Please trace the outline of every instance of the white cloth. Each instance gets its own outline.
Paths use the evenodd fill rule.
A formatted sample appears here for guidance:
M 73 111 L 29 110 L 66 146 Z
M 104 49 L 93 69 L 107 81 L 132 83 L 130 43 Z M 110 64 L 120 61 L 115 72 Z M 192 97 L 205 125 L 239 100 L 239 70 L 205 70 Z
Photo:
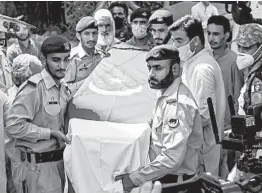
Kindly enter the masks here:
M 118 175 L 132 172 L 147 163 L 150 140 L 150 133 L 151 133 L 149 124 L 145 123 L 135 124 L 130 124 L 106 122 L 85 120 L 81 119 L 72 119 L 70 120 L 68 137 L 71 138 L 71 145 L 67 145 L 64 154 L 65 171 L 73 186 L 76 193 L 88 193 L 86 192 L 95 193 L 122 193 L 123 189 L 120 181 L 114 183 L 114 178 Z
M 213 175 L 218 175 L 218 171 L 220 155 L 220 146 L 216 144 L 214 135 L 210 119 L 209 111 L 207 103 L 207 98 L 210 97 L 212 98 L 213 105 L 216 117 L 216 120 L 218 128 L 218 133 L 221 141 L 223 136 L 224 128 L 224 118 L 226 107 L 226 101 L 224 85 L 223 79 L 220 67 L 213 57 L 210 50 L 204 49 L 198 53 L 185 62 L 183 66 L 182 79 L 183 83 L 187 86 L 192 93 L 194 97 L 199 108 L 200 114 L 201 115 L 205 142 L 203 148 L 203 155 L 205 168 L 206 172 L 209 172 Z
M 6 176 L 5 157 L 5 151 L 4 146 L 5 148 L 4 137 L 5 132 L 4 129 L 4 122 L 3 118 L 4 108 L 3 109 L 4 104 L 7 100 L 7 96 L 1 91 L 0 92 L 0 144 L 1 142 L 0 147 L 0 182 L 1 192 L 5 193 L 6 191 L 6 185 L 7 181 Z
M 198 3 L 191 8 L 191 14 L 196 17 L 197 17 L 201 20 L 203 28 L 203 29 L 207 29 L 207 22 L 209 18 L 210 17 L 214 15 L 219 15 L 218 10 L 215 6 L 210 3 L 208 4 L 210 5 L 206 6 L 201 2 Z

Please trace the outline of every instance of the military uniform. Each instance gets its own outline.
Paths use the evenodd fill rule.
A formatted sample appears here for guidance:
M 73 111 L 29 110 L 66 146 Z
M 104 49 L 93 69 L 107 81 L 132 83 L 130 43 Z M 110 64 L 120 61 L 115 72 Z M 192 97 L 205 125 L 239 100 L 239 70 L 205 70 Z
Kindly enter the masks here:
M 203 143 L 203 135 L 201 119 L 199 111 L 193 96 L 187 87 L 182 82 L 180 76 L 173 81 L 173 82 L 160 96 L 157 101 L 155 108 L 151 126 L 152 128 L 152 132 L 149 156 L 151 162 L 135 171 L 130 174 L 130 178 L 135 185 L 139 186 L 146 181 L 153 180 L 159 180 L 163 183 L 169 183 L 182 181 L 193 177 L 197 172 L 199 165 L 200 153 L 200 149 Z M 178 57 L 178 51 L 173 46 L 161 45 L 162 46 L 157 46 L 150 51 L 147 57 L 147 60 L 158 60 L 173 59 Z
M 262 60 L 261 56 L 255 62 L 252 67 L 248 74 L 245 84 L 246 84 L 246 90 L 244 94 L 244 110 L 247 111 L 247 107 L 250 105 L 259 104 L 257 103 L 262 103 Z M 236 38 L 235 42 L 239 45 L 243 47 L 249 47 L 255 44 L 262 44 L 262 26 L 258 24 L 246 24 L 240 26 L 239 32 Z
M 44 69 L 41 73 L 36 74 L 27 81 L 21 85 L 15 98 L 6 116 L 6 131 L 7 135 L 15 139 L 15 147 L 22 151 L 20 161 L 25 163 L 25 167 L 22 172 L 17 178 L 22 180 L 20 183 L 22 184 L 24 192 L 29 193 L 60 193 L 63 191 L 64 181 L 63 156 L 63 151 L 65 144 L 55 138 L 50 137 L 51 133 L 51 130 L 57 130 L 65 132 L 64 124 L 64 120 L 67 104 L 71 98 L 71 94 L 67 86 L 63 84 L 57 85 L 52 77 L 47 70 Z M 66 46 L 65 43 L 70 44 L 63 39 L 59 41 L 51 41 L 55 38 L 50 37 L 43 43 L 42 48 L 49 49 L 49 53 L 56 52 L 70 52 L 70 47 Z
M 35 44 L 33 40 L 31 39 L 29 39 L 29 46 L 27 47 L 25 47 L 21 44 L 20 44 L 18 40 L 11 45 L 11 46 L 7 48 L 7 52 L 6 55 L 9 60 L 11 63 L 12 64 L 14 58 L 21 54 L 30 54 L 35 56 L 39 58 L 40 57 L 40 53 Z
M 105 54 L 105 53 L 94 48 L 94 53 L 93 55 L 89 55 L 83 48 L 80 41 L 77 47 L 73 48 L 71 51 L 70 55 L 71 61 L 68 67 L 66 75 L 64 79 L 64 81 L 68 84 L 69 88 L 73 94 L 77 91 L 82 84 L 83 82 L 90 74 L 95 68 Z M 88 28 L 97 28 L 96 20 L 92 17 L 89 16 L 82 18 L 78 23 L 75 30 L 79 33 Z
M 154 41 L 152 36 L 151 33 L 147 32 L 147 35 L 143 38 L 138 40 L 133 34 L 133 37 L 126 42 L 126 43 L 149 51 L 150 49 L 154 47 Z M 138 8 L 133 12 L 132 13 L 130 17 L 130 19 L 131 23 L 134 19 L 139 18 L 143 18 L 149 20 L 149 19 L 151 15 L 150 11 L 146 9 L 142 8 Z
M 1 50 L 0 53 L 0 90 L 5 93 L 6 93 L 8 89 L 12 87 L 13 84 L 11 76 L 11 64 L 5 55 Z
M 149 22 L 152 26 L 152 24 L 166 24 L 168 27 L 172 25 L 173 23 L 173 16 L 171 12 L 167 10 L 161 9 L 156 11 L 151 15 L 150 19 L 149 17 Z M 171 37 L 170 31 L 169 33 L 165 39 L 163 43 L 163 44 L 167 44 L 174 45 L 174 43 Z

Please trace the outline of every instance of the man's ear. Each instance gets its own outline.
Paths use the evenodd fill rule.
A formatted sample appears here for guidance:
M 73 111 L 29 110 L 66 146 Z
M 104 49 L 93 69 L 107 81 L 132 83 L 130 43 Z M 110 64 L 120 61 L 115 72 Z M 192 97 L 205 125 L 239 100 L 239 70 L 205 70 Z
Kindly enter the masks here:
M 230 36 L 230 32 L 226 32 L 225 35 L 225 39 L 228 43 L 230 41 L 229 38 Z
M 80 33 L 77 32 L 76 34 L 76 38 L 80 41 Z
M 175 78 L 176 77 L 180 75 L 180 65 L 177 63 L 176 63 L 172 65 L 172 72 Z

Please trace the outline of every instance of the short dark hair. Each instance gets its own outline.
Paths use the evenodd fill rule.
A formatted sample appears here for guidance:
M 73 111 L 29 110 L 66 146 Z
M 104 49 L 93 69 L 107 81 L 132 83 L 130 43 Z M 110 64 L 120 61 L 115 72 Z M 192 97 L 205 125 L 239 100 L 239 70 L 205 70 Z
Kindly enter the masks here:
M 197 18 L 191 15 L 187 15 L 183 17 L 174 22 L 169 28 L 169 31 L 175 31 L 179 29 L 184 30 L 187 34 L 191 41 L 194 37 L 198 36 L 199 37 L 201 42 L 204 47 L 205 43 L 205 39 L 204 32 L 201 21 Z
M 119 1 L 114 1 L 116 2 L 112 2 L 109 7 L 110 12 L 112 13 L 112 9 L 115 7 L 122 7 L 124 10 L 126 16 L 128 16 L 128 9 L 127 5 L 123 2 Z
M 215 16 L 211 16 L 208 20 L 207 25 L 212 24 L 219 25 L 223 26 L 224 30 L 224 33 L 232 31 L 230 29 L 230 24 L 229 19 L 222 15 L 213 15 Z

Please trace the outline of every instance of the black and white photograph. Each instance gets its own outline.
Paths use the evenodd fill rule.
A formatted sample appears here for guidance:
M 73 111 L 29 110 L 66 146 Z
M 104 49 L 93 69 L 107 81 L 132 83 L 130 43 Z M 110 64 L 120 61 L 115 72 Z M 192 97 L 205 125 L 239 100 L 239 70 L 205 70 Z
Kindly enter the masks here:
M 123 1 L 0 1 L 0 193 L 262 193 L 262 1 Z

